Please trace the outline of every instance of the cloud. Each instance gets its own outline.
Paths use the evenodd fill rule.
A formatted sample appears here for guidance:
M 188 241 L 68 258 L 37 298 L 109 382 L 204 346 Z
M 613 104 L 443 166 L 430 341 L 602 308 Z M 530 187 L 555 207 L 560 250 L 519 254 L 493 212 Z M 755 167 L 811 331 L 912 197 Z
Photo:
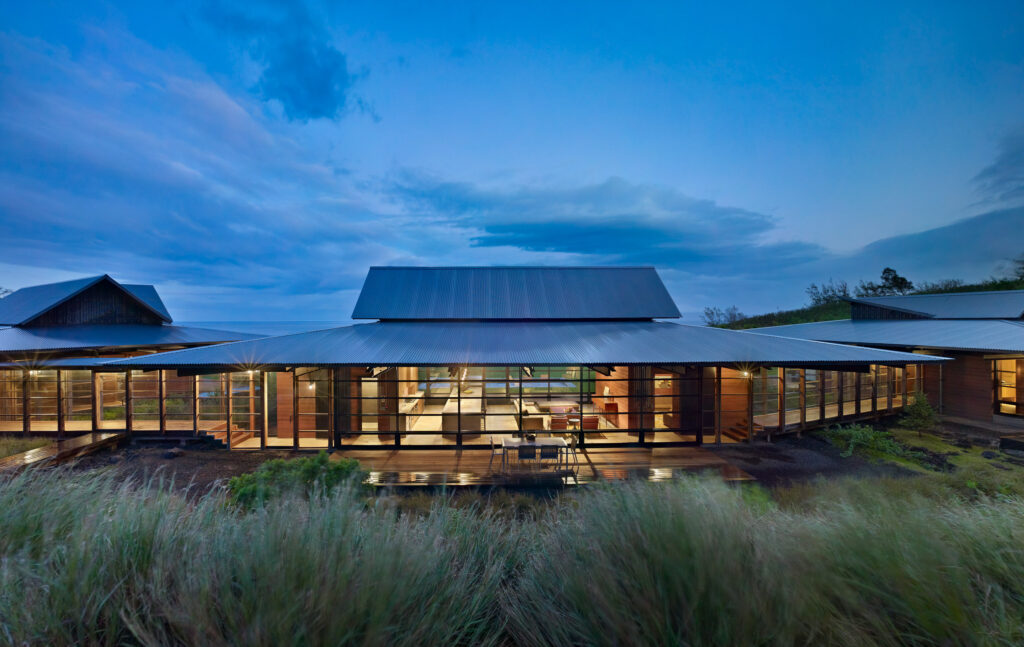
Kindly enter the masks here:
M 975 176 L 974 182 L 987 201 L 1006 203 L 1015 203 L 1024 198 L 1024 127 L 1004 136 L 1001 141 L 996 159 Z
M 317 20 L 304 2 L 246 2 L 244 13 L 225 3 L 215 3 L 207 7 L 205 13 L 210 23 L 227 34 L 240 39 L 251 56 L 264 67 L 255 88 L 263 99 L 278 101 L 288 119 L 304 122 L 314 119 L 336 120 L 351 106 L 362 107 L 364 102 L 350 94 L 356 77 L 349 71 L 347 58 L 333 43 L 330 35 L 323 25 L 325 21 Z
M 827 255 L 823 247 L 801 242 L 769 243 L 764 238 L 777 227 L 773 216 L 694 198 L 667 187 L 633 183 L 614 177 L 598 183 L 573 186 L 529 186 L 490 188 L 475 184 L 443 181 L 408 172 L 394 182 L 393 191 L 405 208 L 425 218 L 446 218 L 475 232 L 470 243 L 480 247 L 514 247 L 531 251 L 581 254 L 601 262 L 656 264 L 696 273 L 728 267 L 731 273 L 760 272 L 762 264 L 768 260 L 785 265 L 812 261 Z

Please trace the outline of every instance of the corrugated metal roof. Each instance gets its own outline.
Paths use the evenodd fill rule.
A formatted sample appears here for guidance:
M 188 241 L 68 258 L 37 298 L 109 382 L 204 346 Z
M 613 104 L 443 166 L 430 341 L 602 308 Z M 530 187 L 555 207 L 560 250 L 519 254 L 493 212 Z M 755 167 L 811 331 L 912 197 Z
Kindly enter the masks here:
M 269 367 L 331 365 L 377 366 L 384 365 L 514 365 L 753 364 L 800 366 L 882 363 L 897 364 L 922 361 L 921 356 L 883 350 L 804 341 L 771 336 L 665 322 L 621 321 L 617 322 L 377 322 L 138 357 L 112 363 L 121 366 L 179 367 L 192 366 L 264 366 Z
M 681 315 L 654 267 L 371 267 L 352 315 L 352 319 L 433 320 L 561 320 L 677 318 Z
M 78 294 L 88 288 L 102 281 L 106 280 L 121 288 L 141 305 L 150 310 L 164 321 L 170 323 L 172 320 L 154 287 L 150 285 L 122 285 L 107 275 L 99 276 L 28 287 L 17 290 L 0 300 L 0 325 L 20 325 L 28 322 Z
M 228 331 L 167 325 L 83 325 L 33 328 L 0 328 L 0 353 L 20 353 L 36 351 L 58 351 L 93 348 L 153 346 L 166 345 L 214 343 L 257 338 L 253 335 Z
M 1018 319 L 1024 317 L 1024 290 L 972 292 L 859 298 L 849 300 L 854 302 L 903 311 L 907 311 L 939 319 Z
M 917 320 L 841 320 L 754 329 L 759 333 L 802 339 L 879 346 L 932 349 L 948 351 L 954 350 L 1015 353 L 1024 351 L 1024 326 L 1020 322 L 1001 320 L 972 320 L 921 319 Z
M 141 284 L 121 284 L 121 286 L 127 290 L 160 316 L 165 322 L 169 323 L 173 322 L 171 316 L 161 298 L 153 285 Z

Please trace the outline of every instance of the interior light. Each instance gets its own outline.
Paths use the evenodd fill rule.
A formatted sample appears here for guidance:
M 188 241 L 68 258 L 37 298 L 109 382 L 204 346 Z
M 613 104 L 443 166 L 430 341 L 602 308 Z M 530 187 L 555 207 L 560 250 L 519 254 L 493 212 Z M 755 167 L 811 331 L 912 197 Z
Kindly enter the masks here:
M 742 374 L 743 377 L 748 377 L 749 375 L 750 374 L 746 371 L 743 371 Z
M 312 382 L 308 384 L 308 389 L 312 390 L 316 386 Z

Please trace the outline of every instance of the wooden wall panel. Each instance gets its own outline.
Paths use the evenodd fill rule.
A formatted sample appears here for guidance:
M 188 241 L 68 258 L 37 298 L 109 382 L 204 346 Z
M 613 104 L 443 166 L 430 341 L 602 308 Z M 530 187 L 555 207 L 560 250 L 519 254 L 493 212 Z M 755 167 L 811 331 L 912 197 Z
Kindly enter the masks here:
M 26 327 L 95 324 L 137 324 L 160 325 L 163 321 L 115 286 L 105 281 L 95 285 L 26 324 Z
M 747 409 L 748 393 L 752 380 L 743 377 L 741 372 L 733 369 L 722 368 L 721 393 L 721 427 L 723 435 L 738 435 L 747 436 L 750 423 Z
M 993 413 L 994 392 L 991 360 L 987 360 L 978 355 L 958 354 L 949 354 L 955 361 L 945 363 L 943 370 L 943 406 L 945 415 L 961 417 L 982 421 L 991 421 Z

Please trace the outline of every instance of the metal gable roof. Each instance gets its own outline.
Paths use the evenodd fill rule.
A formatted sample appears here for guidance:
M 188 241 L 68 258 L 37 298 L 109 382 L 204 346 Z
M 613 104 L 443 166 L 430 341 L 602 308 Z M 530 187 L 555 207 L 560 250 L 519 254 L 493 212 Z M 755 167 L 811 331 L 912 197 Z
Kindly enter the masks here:
M 753 329 L 759 333 L 793 338 L 866 345 L 944 350 L 956 350 L 998 353 L 1002 352 L 1013 353 L 1024 352 L 1024 324 L 1014 321 L 986 319 L 981 320 L 959 319 L 919 319 L 915 320 L 842 320 L 800 324 Z
M 256 338 L 254 335 L 229 331 L 168 325 L 113 324 L 109 325 L 84 325 L 25 328 L 12 327 L 0 329 L 0 354 L 11 354 L 38 351 L 64 351 L 82 349 L 216 343 Z
M 850 299 L 851 302 L 864 304 L 906 312 L 911 312 L 938 319 L 1018 319 L 1024 317 L 1024 290 L 994 291 L 931 294 L 879 297 L 866 297 Z
M 371 267 L 352 315 L 353 319 L 422 320 L 572 320 L 677 318 L 681 315 L 654 267 Z
M 168 323 L 172 320 L 154 287 L 150 285 L 122 285 L 107 275 L 100 275 L 81 279 L 27 287 L 15 291 L 0 300 L 0 325 L 23 325 L 87 289 L 105 280 L 124 290 L 130 297 Z
M 790 339 L 780 337 L 665 322 L 641 321 L 557 322 L 377 322 L 150 355 L 111 362 L 115 366 L 160 367 L 247 367 L 425 365 L 501 365 L 754 364 L 800 366 L 831 365 L 898 364 L 939 360 L 899 352 Z

